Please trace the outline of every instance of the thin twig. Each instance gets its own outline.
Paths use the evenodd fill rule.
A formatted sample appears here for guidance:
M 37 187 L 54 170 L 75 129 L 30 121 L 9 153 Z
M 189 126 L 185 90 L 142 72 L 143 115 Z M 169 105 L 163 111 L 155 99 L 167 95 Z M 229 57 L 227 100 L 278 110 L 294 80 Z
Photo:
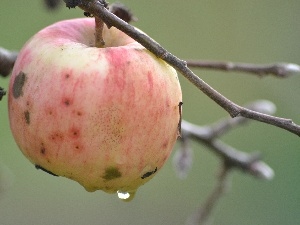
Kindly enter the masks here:
M 227 191 L 231 180 L 229 176 L 231 171 L 237 169 L 247 173 L 257 178 L 265 180 L 271 180 L 274 176 L 274 172 L 267 164 L 260 160 L 261 156 L 257 153 L 249 154 L 238 150 L 217 139 L 222 135 L 234 128 L 250 120 L 245 118 L 227 118 L 213 124 L 205 126 L 199 126 L 189 123 L 186 121 L 182 121 L 182 138 L 180 141 L 189 143 L 191 139 L 195 140 L 206 146 L 219 156 L 221 160 L 221 172 L 219 176 L 215 187 L 204 203 L 187 221 L 186 225 L 203 225 L 207 223 L 210 218 L 214 207 L 216 207 L 217 203 L 226 192 Z M 265 100 L 260 100 L 247 105 L 248 107 L 258 111 L 273 114 L 275 111 L 275 107 L 273 103 Z M 189 169 L 192 162 L 186 159 L 190 159 L 184 154 L 175 154 L 177 164 L 183 168 L 183 170 Z M 191 150 L 188 148 L 182 148 L 181 150 Z M 184 171 L 179 171 L 186 175 Z M 183 158 L 178 158 L 179 155 Z
M 211 125 L 201 126 L 196 125 L 183 120 L 181 125 L 182 133 L 182 139 L 178 140 L 187 141 L 192 139 L 206 146 L 214 152 L 231 167 L 241 170 L 256 177 L 261 178 L 268 180 L 272 179 L 274 175 L 273 171 L 270 167 L 260 160 L 260 154 L 254 153 L 250 154 L 248 153 L 242 152 L 232 147 L 217 139 L 218 138 L 223 135 L 227 132 L 240 125 L 241 125 L 250 120 L 242 117 L 240 118 L 227 118 L 215 123 Z M 268 101 L 264 100 L 259 100 L 254 102 L 250 103 L 246 106 L 260 112 L 264 112 L 270 114 L 275 113 L 275 108 L 274 104 Z
M 192 72 L 187 66 L 186 62 L 178 58 L 170 53 L 166 50 L 160 45 L 151 38 L 145 34 L 139 31 L 132 26 L 120 19 L 112 13 L 108 11 L 103 4 L 96 0 L 92 0 L 88 1 L 81 1 L 78 6 L 84 10 L 92 14 L 100 17 L 109 27 L 113 26 L 117 28 L 122 31 L 141 44 L 147 49 L 158 57 L 162 59 L 172 66 L 178 71 L 199 89 L 229 113 L 231 117 L 241 116 L 262 122 L 276 126 L 286 130 L 299 136 L 300 136 L 300 126 L 292 122 L 292 120 L 278 117 L 270 116 L 247 109 L 240 106 L 231 101 L 215 90 Z
M 206 146 L 219 156 L 221 159 L 226 161 L 233 168 L 235 168 L 261 179 L 270 180 L 273 178 L 274 174 L 273 170 L 265 163 L 261 161 L 260 154 L 256 153 L 249 154 L 249 153 L 242 152 L 230 146 L 219 140 L 210 138 L 207 134 L 211 131 L 207 127 L 203 127 L 195 125 L 183 120 L 182 123 L 182 135 L 186 138 L 190 138 Z
M 211 215 L 214 207 L 216 207 L 217 203 L 223 195 L 227 192 L 229 188 L 231 183 L 230 174 L 230 167 L 226 166 L 226 164 L 221 165 L 221 170 L 217 180 L 216 186 L 215 187 L 209 196 L 203 204 L 190 218 L 188 218 L 186 225 L 203 225 L 207 224 L 209 218 L 210 219 L 211 219 Z
M 286 63 L 278 63 L 265 65 L 261 65 L 245 63 L 227 62 L 211 61 L 191 60 L 187 60 L 187 66 L 193 68 L 209 69 L 226 71 L 245 72 L 256 75 L 261 76 L 273 75 L 274 76 L 280 78 L 285 78 L 289 77 L 294 74 L 300 72 L 300 66 L 296 64 Z
M 237 117 L 235 118 L 225 118 L 210 125 L 206 127 L 204 127 L 207 133 L 207 139 L 212 139 L 217 138 L 234 128 L 247 122 L 250 120 L 244 117 Z M 257 100 L 255 101 L 250 103 L 246 105 L 245 104 L 245 108 L 258 112 L 271 115 L 275 113 L 276 112 L 276 108 L 275 104 L 267 100 Z

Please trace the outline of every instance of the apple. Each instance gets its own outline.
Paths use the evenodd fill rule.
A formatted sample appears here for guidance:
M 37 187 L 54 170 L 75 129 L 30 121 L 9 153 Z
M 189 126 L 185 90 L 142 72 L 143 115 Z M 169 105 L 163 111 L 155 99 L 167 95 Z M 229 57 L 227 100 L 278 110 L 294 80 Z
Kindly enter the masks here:
M 170 154 L 179 134 L 182 94 L 176 70 L 155 56 L 138 43 L 122 32 L 113 27 L 109 29 L 105 26 L 103 32 L 105 44 L 103 48 L 94 48 L 94 37 L 95 23 L 93 18 L 82 18 L 70 20 L 62 21 L 45 28 L 36 34 L 27 42 L 18 55 L 10 80 L 8 97 L 10 126 L 16 142 L 22 152 L 36 167 L 54 175 L 66 177 L 78 182 L 88 191 L 102 190 L 108 193 L 134 193 L 138 187 L 151 179 L 163 166 Z

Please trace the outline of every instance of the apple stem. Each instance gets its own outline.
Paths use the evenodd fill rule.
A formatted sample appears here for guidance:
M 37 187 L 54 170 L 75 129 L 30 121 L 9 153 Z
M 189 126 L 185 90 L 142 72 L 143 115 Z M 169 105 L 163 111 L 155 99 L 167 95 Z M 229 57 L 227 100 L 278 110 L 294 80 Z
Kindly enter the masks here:
M 95 47 L 101 48 L 104 47 L 105 43 L 104 38 L 103 40 L 103 35 L 102 35 L 104 24 L 103 20 L 99 17 L 95 16 Z

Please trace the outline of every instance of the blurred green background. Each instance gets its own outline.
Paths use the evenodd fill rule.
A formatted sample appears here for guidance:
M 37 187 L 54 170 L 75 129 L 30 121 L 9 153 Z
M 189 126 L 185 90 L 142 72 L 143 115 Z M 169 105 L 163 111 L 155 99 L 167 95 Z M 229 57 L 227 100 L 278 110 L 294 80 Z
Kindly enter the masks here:
M 19 151 L 10 132 L 7 111 L 7 96 L 0 103 L 0 225 L 24 224 L 62 225 L 101 224 L 109 225 L 150 224 L 180 225 L 184 223 L 187 217 L 195 210 L 211 191 L 217 175 L 219 160 L 203 146 L 194 143 L 194 161 L 193 166 L 186 180 L 179 180 L 174 172 L 171 158 L 161 171 L 148 183 L 140 188 L 134 200 L 128 204 L 119 200 L 116 195 L 109 195 L 102 192 L 88 193 L 78 184 L 64 178 L 56 178 L 37 170 Z M 122 0 L 140 20 L 133 24 L 143 30 L 174 54 L 184 59 L 208 59 L 260 63 L 283 62 L 300 63 L 300 1 L 296 0 L 236 1 L 238 0 L 218 1 L 190 0 L 186 1 L 174 0 L 170 1 Z M 214 224 L 223 225 L 236 224 L 243 225 L 258 224 L 287 225 L 298 224 L 300 220 L 300 138 L 278 128 L 255 122 L 247 126 L 236 129 L 221 139 L 235 147 L 248 152 L 255 151 L 262 151 L 265 160 L 275 171 L 275 179 L 269 182 L 260 181 L 240 172 L 233 172 L 232 189 L 221 201 L 214 212 Z M 300 124 L 300 75 L 283 80 L 270 77 L 263 78 L 237 73 L 226 73 L 201 70 L 194 70 L 199 76 L 227 97 L 239 104 L 243 104 L 256 99 L 267 99 L 273 101 L 278 107 L 277 116 L 292 118 L 296 123 Z M 54 12 L 46 10 L 41 1 L 1 0 L 0 9 L 0 46 L 17 50 L 35 33 L 42 28 L 59 20 L 82 16 L 82 10 L 69 10 L 63 7 Z M 180 76 L 184 97 L 184 119 L 199 124 L 210 123 L 228 115 L 223 110 Z M 7 88 L 8 78 L 0 78 L 0 86 Z

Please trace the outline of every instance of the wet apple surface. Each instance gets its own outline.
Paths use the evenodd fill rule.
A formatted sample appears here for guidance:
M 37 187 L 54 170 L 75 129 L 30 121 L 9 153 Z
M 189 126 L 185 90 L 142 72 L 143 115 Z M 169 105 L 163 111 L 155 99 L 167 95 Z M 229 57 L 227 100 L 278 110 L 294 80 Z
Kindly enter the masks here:
M 36 167 L 54 175 L 67 177 L 78 182 L 88 191 L 102 190 L 109 193 L 134 193 L 138 187 L 152 178 L 161 168 L 170 154 L 178 136 L 178 126 L 181 116 L 181 108 L 182 94 L 176 71 L 162 60 L 157 58 L 142 46 L 116 28 L 104 29 L 103 34 L 106 43 L 104 48 L 93 47 L 94 39 L 94 20 L 90 18 L 63 21 L 59 22 L 46 28 L 39 32 L 25 44 L 18 57 L 12 73 L 9 89 L 9 113 L 11 129 L 17 144 L 23 153 Z

